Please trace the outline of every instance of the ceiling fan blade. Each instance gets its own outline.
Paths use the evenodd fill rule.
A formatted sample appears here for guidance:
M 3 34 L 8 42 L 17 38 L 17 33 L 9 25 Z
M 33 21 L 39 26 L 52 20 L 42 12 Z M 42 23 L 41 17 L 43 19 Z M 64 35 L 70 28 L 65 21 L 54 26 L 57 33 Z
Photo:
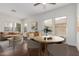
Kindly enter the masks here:
M 35 3 L 34 6 L 36 6 L 42 3 Z
M 49 4 L 56 5 L 56 3 L 47 3 Z

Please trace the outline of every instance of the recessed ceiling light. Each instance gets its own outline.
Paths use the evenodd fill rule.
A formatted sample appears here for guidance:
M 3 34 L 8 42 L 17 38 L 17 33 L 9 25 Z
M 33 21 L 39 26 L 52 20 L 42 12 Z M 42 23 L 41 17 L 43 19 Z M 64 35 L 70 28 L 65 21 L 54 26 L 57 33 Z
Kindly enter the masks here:
M 47 3 L 41 3 L 45 5 Z

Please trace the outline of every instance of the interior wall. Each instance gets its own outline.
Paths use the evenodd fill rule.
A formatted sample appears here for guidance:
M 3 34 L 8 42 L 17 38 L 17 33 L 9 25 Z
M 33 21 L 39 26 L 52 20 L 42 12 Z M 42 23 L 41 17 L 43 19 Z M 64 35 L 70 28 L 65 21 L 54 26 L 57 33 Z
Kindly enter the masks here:
M 32 32 L 32 25 L 35 21 L 36 23 L 36 19 L 35 19 L 31 17 L 30 18 L 26 18 L 23 20 L 21 20 L 22 26 L 23 24 L 22 28 L 22 32 L 24 32 L 24 29 L 23 29 L 25 25 L 26 24 L 27 24 L 26 28 L 27 26 L 27 32 Z
M 77 48 L 79 51 L 79 4 L 77 4 Z
M 17 23 L 21 23 L 20 22 L 19 18 L 15 17 L 12 16 L 2 12 L 0 12 L 0 32 L 4 32 L 4 27 L 8 24 L 13 23 L 13 24 Z
M 52 10 L 48 12 L 37 15 L 34 16 L 39 22 L 40 23 L 39 28 L 39 30 L 41 30 L 42 22 L 47 19 L 53 18 L 54 16 L 54 18 L 66 16 L 68 21 L 67 22 L 66 36 L 67 37 L 66 42 L 68 44 L 74 46 L 76 46 L 77 42 L 76 35 L 76 4 L 71 4 L 67 5 L 63 7 L 53 10 Z

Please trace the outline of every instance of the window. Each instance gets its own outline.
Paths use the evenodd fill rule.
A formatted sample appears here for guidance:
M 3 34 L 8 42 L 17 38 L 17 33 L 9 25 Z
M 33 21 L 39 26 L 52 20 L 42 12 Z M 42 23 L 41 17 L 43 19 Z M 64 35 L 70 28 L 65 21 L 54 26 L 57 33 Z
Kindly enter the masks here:
M 59 36 L 66 37 L 66 29 L 67 21 L 67 17 L 65 16 L 63 17 L 61 17 L 55 18 L 55 27 L 56 33 L 55 34 Z

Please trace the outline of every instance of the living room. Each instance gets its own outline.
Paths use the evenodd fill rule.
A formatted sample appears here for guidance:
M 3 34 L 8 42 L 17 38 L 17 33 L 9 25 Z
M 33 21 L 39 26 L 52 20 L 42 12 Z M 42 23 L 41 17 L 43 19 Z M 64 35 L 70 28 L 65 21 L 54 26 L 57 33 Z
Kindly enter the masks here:
M 0 55 L 3 56 L 75 56 L 79 55 L 78 48 L 79 48 L 78 43 L 79 45 L 78 41 L 78 37 L 77 24 L 78 26 L 77 22 L 77 18 L 78 14 L 77 12 L 79 12 L 79 11 L 77 11 L 79 5 L 76 3 L 45 3 L 47 4 L 39 3 L 0 3 Z

